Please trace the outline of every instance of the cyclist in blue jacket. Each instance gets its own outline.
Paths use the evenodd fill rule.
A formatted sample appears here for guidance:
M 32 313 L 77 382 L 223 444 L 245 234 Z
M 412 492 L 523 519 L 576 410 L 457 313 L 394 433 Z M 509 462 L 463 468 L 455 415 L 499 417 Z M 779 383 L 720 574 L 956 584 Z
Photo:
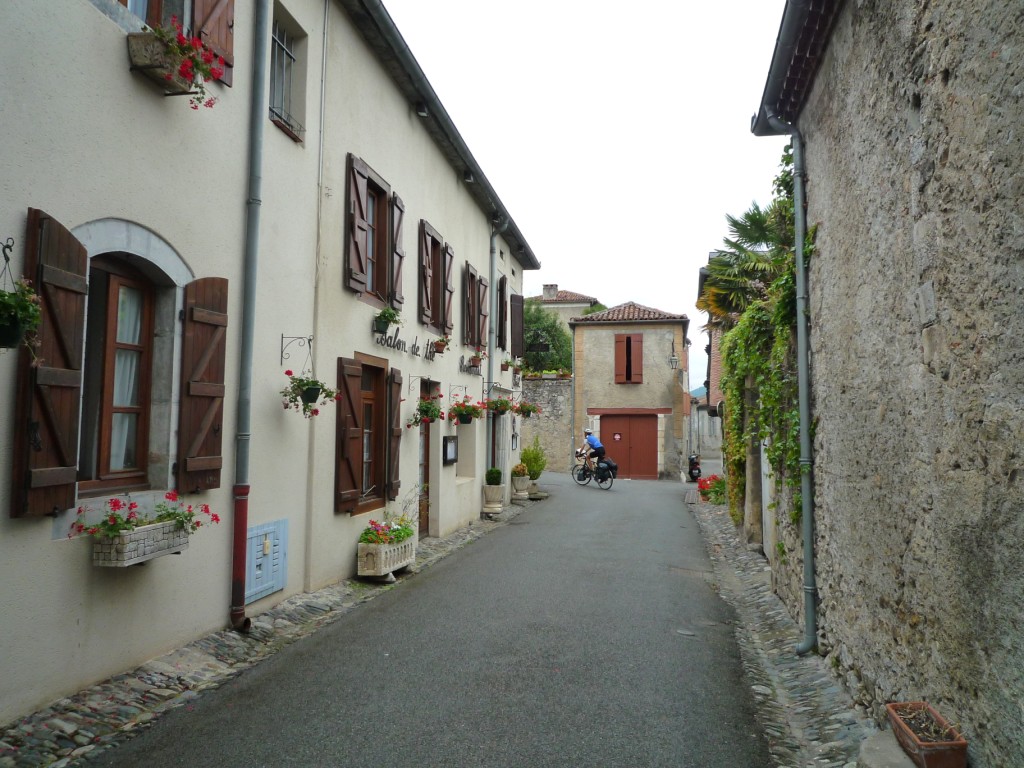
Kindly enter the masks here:
M 585 446 L 581 447 L 581 451 L 585 451 L 589 446 L 590 453 L 590 457 L 595 460 L 595 464 L 605 457 L 605 448 L 589 427 L 584 430 L 585 442 Z

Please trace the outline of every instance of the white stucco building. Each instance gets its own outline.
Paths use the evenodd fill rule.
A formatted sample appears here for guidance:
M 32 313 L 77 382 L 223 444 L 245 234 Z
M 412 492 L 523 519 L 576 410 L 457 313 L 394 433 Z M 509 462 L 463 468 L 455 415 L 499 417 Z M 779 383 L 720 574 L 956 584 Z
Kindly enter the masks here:
M 0 160 L 0 241 L 10 243 L 11 270 L 39 286 L 45 310 L 35 364 L 26 348 L 0 351 L 0 455 L 13 457 L 0 478 L 0 723 L 230 623 L 243 630 L 249 617 L 297 592 L 312 590 L 355 574 L 356 540 L 369 519 L 420 510 L 422 535 L 443 535 L 479 517 L 484 469 L 517 460 L 513 418 L 406 428 L 420 395 L 516 397 L 517 382 L 497 364 L 521 353 L 522 272 L 540 264 L 463 140 L 378 0 L 163 0 L 54 0 L 3 5 L 0 20 L 10 39 L 0 52 L 6 73 Z M 80 506 L 95 521 L 109 498 L 130 499 L 146 512 L 176 487 L 189 503 L 207 503 L 222 521 L 191 536 L 187 551 L 130 568 L 94 568 L 89 538 L 66 536 Z M 196 110 L 142 70 L 130 68 L 126 40 L 144 24 L 166 24 L 174 13 L 225 61 L 223 81 L 206 85 L 217 105 Z M 281 407 L 287 369 L 314 374 L 340 393 L 311 420 Z M 402 324 L 381 335 L 372 329 L 372 318 L 387 305 L 401 312 Z M 478 369 L 467 364 L 478 347 L 491 353 Z M 435 355 L 432 341 L 448 333 L 452 345 Z

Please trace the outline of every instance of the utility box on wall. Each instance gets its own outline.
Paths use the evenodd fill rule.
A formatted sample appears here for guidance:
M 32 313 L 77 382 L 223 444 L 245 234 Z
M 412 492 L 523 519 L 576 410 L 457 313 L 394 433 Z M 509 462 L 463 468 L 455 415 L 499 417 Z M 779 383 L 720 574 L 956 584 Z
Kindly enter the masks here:
M 245 600 L 247 604 L 274 592 L 283 589 L 286 583 L 287 563 L 287 519 L 248 528 L 247 536 L 247 550 Z

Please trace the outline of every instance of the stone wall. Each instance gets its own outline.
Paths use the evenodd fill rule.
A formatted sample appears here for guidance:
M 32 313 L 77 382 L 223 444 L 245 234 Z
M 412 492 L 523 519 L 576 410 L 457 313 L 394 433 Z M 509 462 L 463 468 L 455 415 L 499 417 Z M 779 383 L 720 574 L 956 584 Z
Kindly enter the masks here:
M 1024 14 L 1019 0 L 938 0 L 924 4 L 859 0 L 845 4 L 799 124 L 806 140 L 808 222 L 819 227 L 809 280 L 815 449 L 817 571 L 820 602 L 820 645 L 877 715 L 886 700 L 926 699 L 961 727 L 970 741 L 971 765 L 981 768 L 1024 764 L 1024 486 L 1020 455 L 1024 439 L 1024 186 Z M 792 585 L 783 591 L 791 604 L 800 592 Z
M 548 460 L 546 472 L 567 472 L 572 460 L 573 443 L 572 423 L 572 379 L 524 379 L 522 383 L 523 398 L 530 402 L 537 402 L 542 412 L 520 422 L 520 433 L 523 447 L 532 445 L 535 436 L 539 438 Z M 576 440 L 577 446 L 583 440 Z

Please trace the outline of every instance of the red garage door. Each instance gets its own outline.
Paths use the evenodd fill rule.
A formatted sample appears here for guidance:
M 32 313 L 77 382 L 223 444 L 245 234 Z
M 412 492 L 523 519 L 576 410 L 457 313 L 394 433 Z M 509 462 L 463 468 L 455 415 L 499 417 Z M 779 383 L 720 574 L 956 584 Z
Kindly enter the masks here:
M 637 479 L 658 479 L 658 469 L 657 415 L 602 415 L 600 421 L 600 439 L 606 449 L 606 453 L 619 465 L 618 477 Z

